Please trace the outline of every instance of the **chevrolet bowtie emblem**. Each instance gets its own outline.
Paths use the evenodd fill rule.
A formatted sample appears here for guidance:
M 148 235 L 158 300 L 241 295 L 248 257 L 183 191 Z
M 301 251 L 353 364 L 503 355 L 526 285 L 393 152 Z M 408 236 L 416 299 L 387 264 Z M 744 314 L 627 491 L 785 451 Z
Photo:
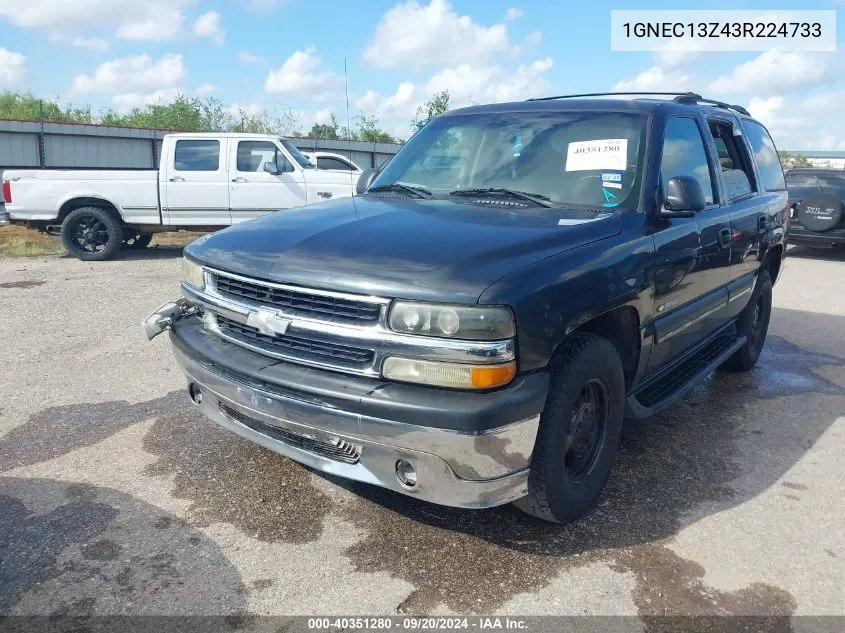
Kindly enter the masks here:
M 292 320 L 281 317 L 276 311 L 264 308 L 260 308 L 249 313 L 247 319 L 247 325 L 256 328 L 263 334 L 270 336 L 281 336 L 285 334 Z

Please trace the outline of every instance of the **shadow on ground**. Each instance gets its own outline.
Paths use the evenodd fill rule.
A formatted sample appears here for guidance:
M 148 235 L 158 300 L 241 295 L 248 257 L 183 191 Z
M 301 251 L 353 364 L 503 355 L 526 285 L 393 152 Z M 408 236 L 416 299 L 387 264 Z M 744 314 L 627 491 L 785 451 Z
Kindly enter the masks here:
M 246 605 L 246 591 L 239 574 L 216 544 L 182 520 L 123 493 L 106 488 L 38 479 L 0 478 L 0 615 L 38 614 L 69 627 L 62 630 L 87 631 L 86 620 L 102 615 L 227 614 L 244 612 Z M 32 622 L 10 618 L 0 626 L 5 631 L 27 631 Z M 202 631 L 231 630 L 231 623 L 220 620 L 203 623 Z

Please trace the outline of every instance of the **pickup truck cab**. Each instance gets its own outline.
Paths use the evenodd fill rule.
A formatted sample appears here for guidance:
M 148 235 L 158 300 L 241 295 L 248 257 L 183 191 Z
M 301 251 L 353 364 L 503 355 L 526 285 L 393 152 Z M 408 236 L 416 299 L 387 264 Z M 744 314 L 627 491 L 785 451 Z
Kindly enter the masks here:
M 231 225 L 275 211 L 291 209 L 334 198 L 352 196 L 358 174 L 317 170 L 289 140 L 268 135 L 246 134 L 169 134 L 163 140 L 159 170 L 11 170 L 4 172 L 3 191 L 6 211 L 12 223 L 23 223 L 48 232 L 59 232 L 68 251 L 82 260 L 104 260 L 114 255 L 122 246 L 139 248 L 148 245 L 154 233 L 181 229 L 207 231 Z
M 773 289 L 783 263 L 787 194 L 777 152 L 765 128 L 741 108 L 686 93 L 671 99 L 559 98 L 465 108 L 441 115 L 416 134 L 380 172 L 363 172 L 356 197 L 254 220 L 193 242 L 185 250 L 183 295 L 154 312 L 144 324 L 148 338 L 169 329 L 175 357 L 187 376 L 188 394 L 203 414 L 233 432 L 324 472 L 378 485 L 432 502 L 470 509 L 512 503 L 543 519 L 566 523 L 594 505 L 612 469 L 624 418 L 642 419 L 669 405 L 714 369 L 749 370 L 756 362 L 766 339 Z

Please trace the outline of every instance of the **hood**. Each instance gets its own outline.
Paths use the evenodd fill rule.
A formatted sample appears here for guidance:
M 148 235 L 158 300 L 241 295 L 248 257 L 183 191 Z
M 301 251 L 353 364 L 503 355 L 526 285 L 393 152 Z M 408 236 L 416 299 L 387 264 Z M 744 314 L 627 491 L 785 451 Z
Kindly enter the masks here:
M 484 207 L 459 201 L 443 200 L 380 199 L 362 196 L 282 211 L 239 224 L 197 240 L 185 249 L 190 257 L 215 268 L 265 280 L 337 291 L 421 300 L 475 303 L 486 287 L 507 274 L 551 255 L 620 233 L 622 223 L 618 213 L 596 217 L 594 212 L 548 208 L 509 209 Z

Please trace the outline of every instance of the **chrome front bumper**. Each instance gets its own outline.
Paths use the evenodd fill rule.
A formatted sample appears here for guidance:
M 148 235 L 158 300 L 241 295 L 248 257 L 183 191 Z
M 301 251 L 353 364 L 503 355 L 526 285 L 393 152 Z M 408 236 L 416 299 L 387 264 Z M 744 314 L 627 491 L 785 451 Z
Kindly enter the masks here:
M 540 414 L 480 433 L 470 433 L 366 416 L 327 405 L 253 387 L 190 357 L 174 345 L 173 354 L 186 375 L 192 399 L 203 414 L 221 426 L 268 449 L 316 469 L 336 476 L 377 485 L 433 503 L 464 508 L 487 508 L 508 503 L 527 494 L 528 469 L 540 418 Z M 190 313 L 192 304 L 178 300 L 164 306 L 145 321 L 144 328 L 150 339 Z M 409 462 L 415 471 L 416 485 L 404 485 L 396 473 L 398 460 Z M 354 459 L 345 454 L 336 455 L 347 447 Z

